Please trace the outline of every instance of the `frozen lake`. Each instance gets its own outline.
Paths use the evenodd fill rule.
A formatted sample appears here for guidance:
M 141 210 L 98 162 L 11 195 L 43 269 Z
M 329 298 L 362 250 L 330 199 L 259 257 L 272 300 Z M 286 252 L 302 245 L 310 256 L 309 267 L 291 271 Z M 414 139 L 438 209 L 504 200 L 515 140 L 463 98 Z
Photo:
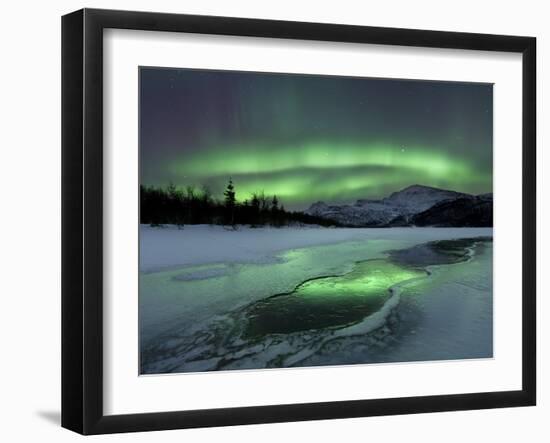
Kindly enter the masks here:
M 270 228 L 227 230 L 220 226 L 185 226 L 185 229 L 140 227 L 140 340 L 142 373 L 192 372 L 210 370 L 240 369 L 492 357 L 492 228 L 392 228 L 384 229 Z

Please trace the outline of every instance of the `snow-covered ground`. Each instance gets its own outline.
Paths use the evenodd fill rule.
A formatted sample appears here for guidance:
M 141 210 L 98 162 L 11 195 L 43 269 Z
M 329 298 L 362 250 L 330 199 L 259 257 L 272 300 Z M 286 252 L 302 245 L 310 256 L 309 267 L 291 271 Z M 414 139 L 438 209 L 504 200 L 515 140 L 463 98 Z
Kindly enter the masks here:
M 145 272 L 157 271 L 167 268 L 214 263 L 266 263 L 272 261 L 279 252 L 293 249 L 355 241 L 376 240 L 398 241 L 411 245 L 439 239 L 463 238 L 492 235 L 492 228 L 325 228 L 321 227 L 251 228 L 247 226 L 240 226 L 236 231 L 221 226 L 201 225 L 190 225 L 180 229 L 172 225 L 166 225 L 162 228 L 140 225 L 140 271 Z
M 392 297 L 383 309 L 359 323 L 333 331 L 305 331 L 289 334 L 271 334 L 261 339 L 247 340 L 243 331 L 251 311 L 250 306 L 276 294 L 288 293 L 307 280 L 323 276 L 347 274 L 360 262 L 372 259 L 387 259 L 387 251 L 405 248 L 435 240 L 492 236 L 491 228 L 386 228 L 382 229 L 322 228 L 240 228 L 235 231 L 216 226 L 197 226 L 153 228 L 140 226 L 140 338 L 142 371 L 152 373 L 299 365 L 340 364 L 375 361 L 401 361 L 448 358 L 490 357 L 492 352 L 492 247 L 480 248 L 469 263 L 435 267 L 426 281 L 398 285 L 399 297 Z

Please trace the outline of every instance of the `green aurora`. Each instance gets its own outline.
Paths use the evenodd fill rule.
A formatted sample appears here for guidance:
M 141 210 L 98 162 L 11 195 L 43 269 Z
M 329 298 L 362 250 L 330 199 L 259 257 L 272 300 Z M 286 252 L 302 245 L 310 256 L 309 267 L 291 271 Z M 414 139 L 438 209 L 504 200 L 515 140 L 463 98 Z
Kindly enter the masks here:
M 234 180 L 238 201 L 249 199 L 252 193 L 276 194 L 287 208 L 302 209 L 319 200 L 334 203 L 348 203 L 361 198 L 380 198 L 414 183 L 476 194 L 492 191 L 492 85 L 439 82 L 428 82 L 186 70 L 148 68 L 141 71 L 141 184 L 150 185 L 207 186 L 219 199 L 229 178 Z
M 221 189 L 230 175 L 236 184 L 239 200 L 249 198 L 251 193 L 266 190 L 290 202 L 306 203 L 319 200 L 341 200 L 344 195 L 347 200 L 370 197 L 376 197 L 388 187 L 397 190 L 413 183 L 421 183 L 433 186 L 467 191 L 490 188 L 492 177 L 490 173 L 481 171 L 465 160 L 454 158 L 441 150 L 416 147 L 404 148 L 397 146 L 378 144 L 367 145 L 355 144 L 340 145 L 336 142 L 332 144 L 319 142 L 298 146 L 279 146 L 268 149 L 234 148 L 230 159 L 224 156 L 224 148 L 207 150 L 167 165 L 167 170 L 175 177 L 183 177 L 190 183 L 213 183 L 215 189 Z

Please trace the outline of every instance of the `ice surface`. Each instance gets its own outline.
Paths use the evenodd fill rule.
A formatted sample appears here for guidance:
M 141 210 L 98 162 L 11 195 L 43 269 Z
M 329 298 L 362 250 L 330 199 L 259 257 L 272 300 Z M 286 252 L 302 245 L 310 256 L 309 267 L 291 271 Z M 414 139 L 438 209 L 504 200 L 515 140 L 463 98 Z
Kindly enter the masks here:
M 228 230 L 218 226 L 186 226 L 182 231 L 174 227 L 156 228 L 141 226 L 140 231 L 140 338 L 142 369 L 151 373 L 324 364 L 415 360 L 427 358 L 464 358 L 475 356 L 490 356 L 492 339 L 491 256 L 489 247 L 479 251 L 470 262 L 433 268 L 431 277 L 416 288 L 416 284 L 399 288 L 379 312 L 349 327 L 326 331 L 303 331 L 293 334 L 274 334 L 251 341 L 242 338 L 248 306 L 267 297 L 291 291 L 306 280 L 316 277 L 346 274 L 358 261 L 387 257 L 386 252 L 434 240 L 492 236 L 491 228 L 390 228 L 386 229 L 270 228 Z M 451 346 L 444 345 L 452 335 L 457 338 Z M 407 341 L 409 346 L 396 346 Z
M 177 267 L 210 263 L 246 262 L 251 263 L 264 263 L 272 261 L 276 254 L 286 250 L 353 241 L 376 240 L 401 241 L 405 245 L 440 239 L 474 237 L 492 234 L 492 228 L 323 228 L 319 227 L 303 228 L 259 228 L 241 227 L 235 231 L 221 226 L 199 225 L 190 225 L 180 229 L 170 224 L 160 228 L 140 225 L 140 271 L 148 272 Z

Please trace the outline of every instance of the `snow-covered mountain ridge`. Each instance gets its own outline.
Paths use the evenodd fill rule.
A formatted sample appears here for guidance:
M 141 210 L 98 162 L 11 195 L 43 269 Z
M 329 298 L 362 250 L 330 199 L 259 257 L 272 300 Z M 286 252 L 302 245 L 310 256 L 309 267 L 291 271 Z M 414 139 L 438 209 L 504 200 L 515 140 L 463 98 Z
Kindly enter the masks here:
M 492 194 L 485 194 L 478 196 L 421 185 L 413 185 L 393 193 L 381 200 L 363 199 L 358 200 L 352 205 L 329 205 L 323 202 L 314 203 L 305 212 L 312 215 L 332 220 L 340 224 L 350 226 L 408 226 L 412 225 L 433 226 L 492 226 Z

